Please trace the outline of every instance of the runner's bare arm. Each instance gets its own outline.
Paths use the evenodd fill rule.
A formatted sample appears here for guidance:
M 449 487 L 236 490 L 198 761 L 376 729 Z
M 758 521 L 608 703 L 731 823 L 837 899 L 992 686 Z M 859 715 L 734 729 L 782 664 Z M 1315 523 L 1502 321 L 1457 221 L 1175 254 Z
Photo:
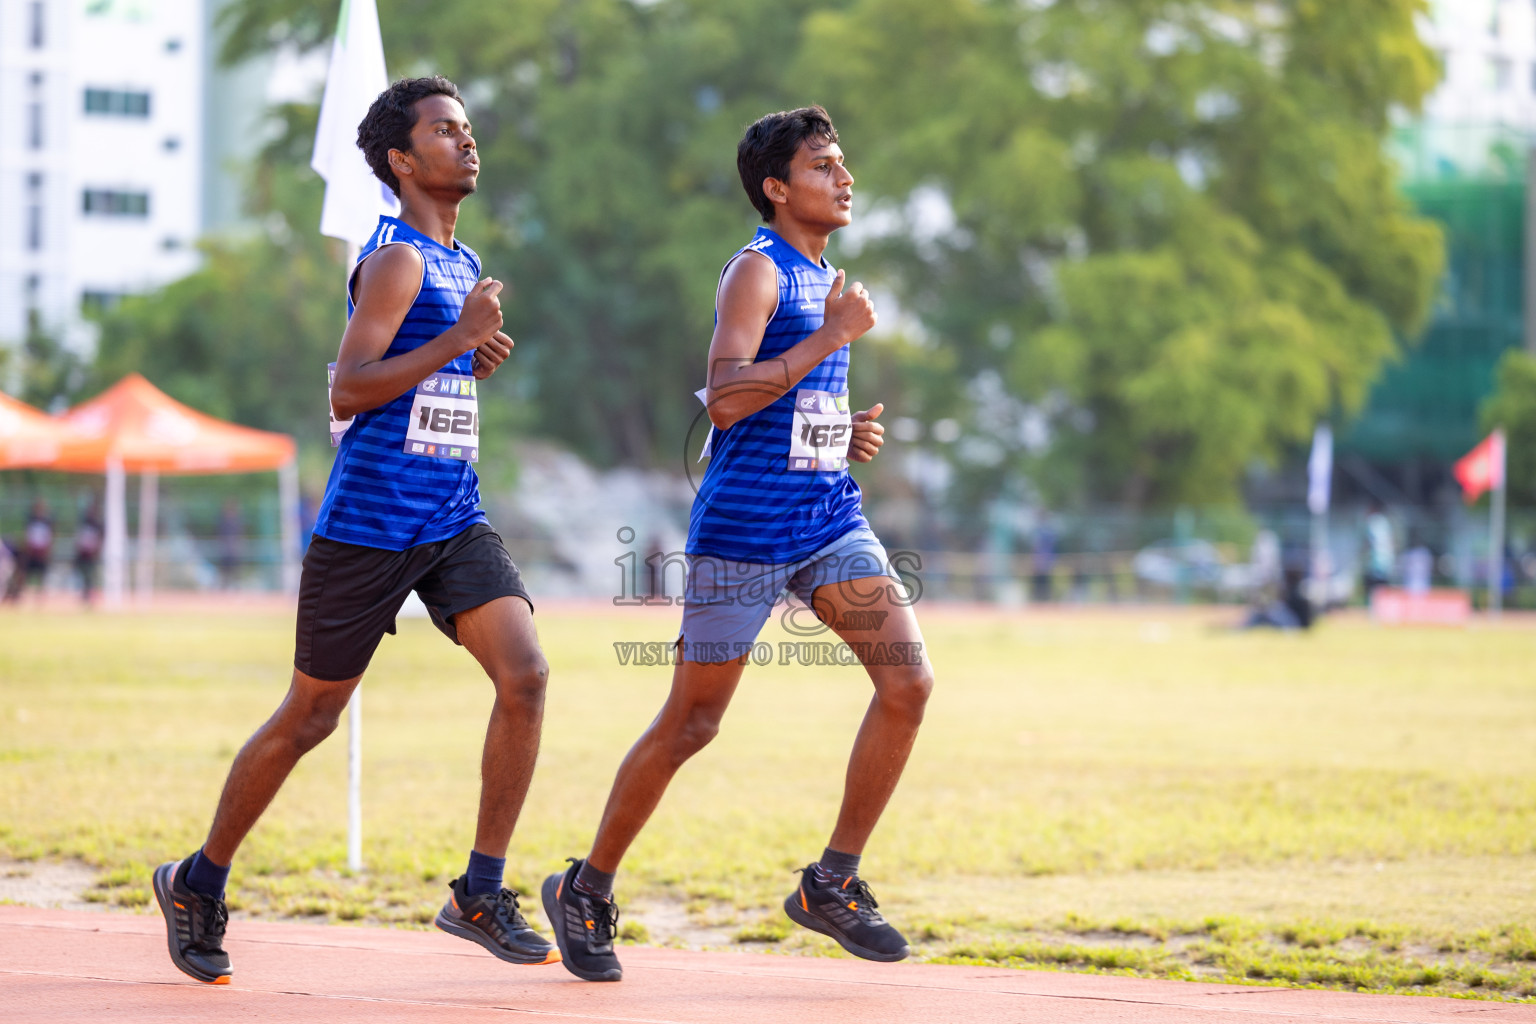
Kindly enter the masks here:
M 864 463 L 870 462 L 883 444 L 883 425 L 877 422 L 877 417 L 884 411 L 883 403 L 877 403 L 868 409 L 854 413 L 851 418 L 853 427 L 848 454 L 848 458 L 854 461 Z
M 440 335 L 410 352 L 385 359 L 386 353 L 418 293 L 424 266 L 422 256 L 409 245 L 388 245 L 368 257 L 358 270 L 355 298 L 356 307 L 343 335 L 332 392 L 332 407 L 337 418 L 346 419 L 400 397 L 456 357 L 483 345 L 501 328 L 502 318 L 497 294 L 502 284 L 488 278 L 478 283 L 466 299 L 458 323 Z
M 754 362 L 766 328 L 778 301 L 777 271 L 771 260 L 756 254 L 745 254 L 731 263 L 722 279 L 717 304 L 717 323 L 710 347 L 707 405 L 711 422 L 721 430 L 776 401 L 830 354 L 866 333 L 877 322 L 872 303 L 862 285 L 855 282 L 844 291 L 844 271 L 839 271 L 826 300 L 823 326 L 773 360 Z

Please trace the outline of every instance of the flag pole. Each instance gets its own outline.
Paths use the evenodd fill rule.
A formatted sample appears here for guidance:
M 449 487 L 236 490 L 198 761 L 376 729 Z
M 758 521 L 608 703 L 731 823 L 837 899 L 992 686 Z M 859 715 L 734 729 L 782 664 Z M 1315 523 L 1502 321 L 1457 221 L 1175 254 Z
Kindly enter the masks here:
M 346 241 L 348 281 L 359 251 L 377 228 L 381 214 L 393 215 L 399 211 L 398 201 L 374 175 L 356 141 L 358 127 L 376 98 L 389 84 L 375 0 L 347 0 L 341 6 L 317 122 L 315 145 L 310 165 L 326 183 L 324 204 L 321 211 L 320 234 Z M 362 870 L 361 841 L 361 722 L 360 689 L 354 689 L 348 704 L 349 729 L 348 784 L 348 867 L 355 872 Z
M 1494 485 L 1491 500 L 1491 510 L 1488 584 L 1489 588 L 1488 609 L 1491 618 L 1500 618 L 1502 606 L 1503 560 L 1504 547 L 1506 488 L 1506 435 L 1501 427 L 1494 432 L 1495 439 L 1493 458 Z
M 353 873 L 362 871 L 362 810 L 360 789 L 362 765 L 361 735 L 362 731 L 362 718 L 360 700 L 361 688 L 360 683 L 353 690 L 348 703 L 348 867 Z M 351 270 L 355 266 L 360 246 L 350 241 L 346 243 L 345 263 L 349 288 Z

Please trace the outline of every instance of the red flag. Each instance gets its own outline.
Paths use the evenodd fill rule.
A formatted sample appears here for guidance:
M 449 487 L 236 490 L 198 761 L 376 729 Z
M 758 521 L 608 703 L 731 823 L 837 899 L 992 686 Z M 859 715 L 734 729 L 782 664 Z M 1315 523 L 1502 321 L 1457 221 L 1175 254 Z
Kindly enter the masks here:
M 1466 502 L 1471 504 L 1486 491 L 1503 486 L 1505 469 L 1505 441 L 1503 430 L 1496 430 L 1453 465 L 1453 474 L 1463 489 Z

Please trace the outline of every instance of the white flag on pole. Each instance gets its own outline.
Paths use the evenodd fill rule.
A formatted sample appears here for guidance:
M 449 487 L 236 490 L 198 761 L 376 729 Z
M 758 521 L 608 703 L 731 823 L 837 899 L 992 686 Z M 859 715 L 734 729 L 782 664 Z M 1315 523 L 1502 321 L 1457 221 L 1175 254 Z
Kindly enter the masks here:
M 345 240 L 359 247 L 365 245 L 377 227 L 380 214 L 397 215 L 400 203 L 385 185 L 375 177 L 356 142 L 358 126 L 375 98 L 389 85 L 375 0 L 342 0 L 324 91 L 311 166 L 327 182 L 320 227 L 321 234 Z
M 1333 440 L 1330 426 L 1324 422 L 1316 428 L 1308 464 L 1308 492 L 1307 501 L 1310 512 L 1315 515 L 1321 515 L 1327 512 L 1330 503 L 1331 481 L 1333 465 Z

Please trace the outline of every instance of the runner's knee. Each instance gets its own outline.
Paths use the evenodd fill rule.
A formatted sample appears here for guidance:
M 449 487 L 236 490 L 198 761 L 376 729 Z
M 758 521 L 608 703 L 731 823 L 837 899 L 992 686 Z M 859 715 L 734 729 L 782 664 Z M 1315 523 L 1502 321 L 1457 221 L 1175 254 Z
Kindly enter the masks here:
M 925 708 L 934 684 L 934 679 L 931 667 L 924 662 L 919 664 L 888 669 L 877 688 L 878 698 L 891 709 L 921 722 Z
M 335 708 L 322 704 L 314 704 L 309 707 L 306 713 L 299 717 L 292 732 L 292 741 L 300 754 L 306 753 L 318 745 L 335 731 L 345 704 Z
M 526 709 L 540 709 L 543 705 L 549 669 L 547 661 L 540 655 L 520 663 L 497 670 L 492 676 L 499 703 L 517 706 Z
M 720 711 L 711 707 L 700 705 L 691 708 L 686 712 L 679 725 L 668 739 L 668 745 L 675 764 L 679 765 L 707 746 L 718 734 L 722 716 Z

